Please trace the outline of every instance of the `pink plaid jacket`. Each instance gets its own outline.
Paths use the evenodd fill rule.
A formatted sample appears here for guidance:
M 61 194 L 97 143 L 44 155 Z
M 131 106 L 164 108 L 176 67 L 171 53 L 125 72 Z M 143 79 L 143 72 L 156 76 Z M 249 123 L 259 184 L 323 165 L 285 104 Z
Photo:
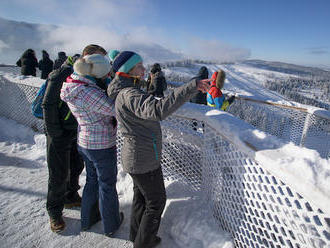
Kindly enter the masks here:
M 114 103 L 106 94 L 104 90 L 97 86 L 93 78 L 88 77 L 88 78 L 80 76 L 76 74 L 71 74 L 63 84 L 60 95 L 61 99 L 67 103 L 72 113 L 78 121 L 78 145 L 84 148 L 93 150 L 98 149 L 106 149 L 115 146 L 116 142 L 116 124 Z

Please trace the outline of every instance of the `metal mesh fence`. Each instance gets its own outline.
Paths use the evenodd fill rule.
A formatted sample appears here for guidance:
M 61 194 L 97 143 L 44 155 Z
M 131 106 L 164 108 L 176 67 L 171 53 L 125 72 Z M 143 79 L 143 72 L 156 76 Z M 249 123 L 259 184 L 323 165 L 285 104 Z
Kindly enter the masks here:
M 288 247 L 293 248 L 330 247 L 330 218 L 306 199 L 305 199 L 294 189 L 266 171 L 257 163 L 238 150 L 234 145 L 224 139 L 213 131 L 211 127 L 206 127 L 204 141 L 203 188 L 207 194 L 216 218 L 224 229 L 229 231 L 233 234 L 236 247 L 252 248 L 263 247 Z
M 179 180 L 206 195 L 207 200 L 220 227 L 231 233 L 236 247 L 245 248 L 259 248 L 263 247 L 276 248 L 288 247 L 293 248 L 330 248 L 330 217 L 302 196 L 294 189 L 266 171 L 255 161 L 242 152 L 233 144 L 225 139 L 210 126 L 206 125 L 202 122 L 173 115 L 162 122 L 163 140 L 163 149 L 162 166 L 165 178 Z M 122 144 L 122 138 L 118 135 L 118 146 L 120 151 Z
M 330 157 L 330 120 L 317 115 L 292 109 L 283 108 L 279 106 L 262 104 L 244 100 L 237 99 L 228 109 L 228 112 L 254 126 L 258 129 L 275 136 L 285 141 L 292 142 L 296 145 L 316 150 L 318 151 L 321 157 L 329 159 Z
M 330 248 L 330 218 L 325 213 L 299 194 L 299 189 L 294 189 L 275 176 L 264 170 L 261 164 L 249 157 L 231 142 L 227 140 L 210 126 L 198 120 L 193 120 L 177 115 L 173 115 L 162 122 L 163 140 L 163 148 L 162 165 L 165 178 L 179 180 L 206 195 L 214 217 L 220 226 L 232 234 L 236 247 L 252 248 L 271 247 L 309 248 L 313 247 L 322 248 Z M 233 109 L 230 111 L 237 111 L 237 115 L 255 122 L 260 128 L 286 140 L 288 136 L 292 139 L 308 145 L 311 136 L 324 132 L 329 133 L 327 122 L 323 122 L 312 117 L 308 122 L 315 123 L 313 127 L 298 124 L 305 123 L 306 117 L 297 113 L 292 118 L 290 111 L 280 111 L 273 109 L 274 114 L 279 114 L 270 121 L 265 117 L 267 111 L 261 107 L 259 112 L 255 111 L 256 106 L 243 106 L 251 112 L 245 112 Z M 0 78 L 1 79 L 0 92 L 1 105 L 0 110 L 0 115 L 17 121 L 26 125 L 42 129 L 42 122 L 32 116 L 30 109 L 31 101 L 38 89 L 34 87 L 14 84 Z M 118 139 L 119 164 L 122 140 L 119 132 Z M 275 123 L 283 123 L 280 127 Z M 41 126 L 35 125 L 36 120 Z M 327 142 L 326 148 L 330 149 Z M 298 133 L 293 131 L 299 129 Z
M 14 83 L 8 80 L 0 75 L 0 116 L 3 116 L 9 119 L 12 119 L 20 123 L 30 127 L 34 130 L 39 132 L 43 132 L 43 120 L 38 119 L 33 116 L 31 110 L 31 105 L 34 98 L 39 89 L 40 88 L 27 85 Z

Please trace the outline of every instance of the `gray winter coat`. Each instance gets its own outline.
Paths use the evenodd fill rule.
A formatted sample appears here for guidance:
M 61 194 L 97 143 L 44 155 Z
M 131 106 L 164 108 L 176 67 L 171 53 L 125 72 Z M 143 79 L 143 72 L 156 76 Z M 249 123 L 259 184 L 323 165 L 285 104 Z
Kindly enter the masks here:
M 163 120 L 175 111 L 182 105 L 189 100 L 191 96 L 197 93 L 197 82 L 195 79 L 184 85 L 176 89 L 166 97 L 158 100 L 152 95 L 148 94 L 139 89 L 139 85 L 134 85 L 134 79 L 117 75 L 110 84 L 107 91 L 110 98 L 115 100 L 116 117 L 119 123 L 119 129 L 123 137 L 123 146 L 121 150 L 121 161 L 124 171 L 133 174 L 143 174 L 158 169 L 160 165 L 162 150 L 162 135 L 159 121 Z

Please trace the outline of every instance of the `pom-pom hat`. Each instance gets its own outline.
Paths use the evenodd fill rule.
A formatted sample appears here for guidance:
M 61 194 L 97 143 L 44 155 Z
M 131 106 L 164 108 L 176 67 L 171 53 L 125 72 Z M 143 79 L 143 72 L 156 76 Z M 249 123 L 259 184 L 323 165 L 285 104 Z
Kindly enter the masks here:
M 109 50 L 108 55 L 108 56 L 110 59 L 110 61 L 113 61 L 115 58 L 120 52 L 121 51 L 115 50 Z
M 85 76 L 91 76 L 97 78 L 101 78 L 107 75 L 110 71 L 110 60 L 103 55 L 99 54 L 93 54 L 91 55 L 87 55 L 82 58 L 78 59 L 73 65 L 74 71 L 75 72 L 80 75 Z

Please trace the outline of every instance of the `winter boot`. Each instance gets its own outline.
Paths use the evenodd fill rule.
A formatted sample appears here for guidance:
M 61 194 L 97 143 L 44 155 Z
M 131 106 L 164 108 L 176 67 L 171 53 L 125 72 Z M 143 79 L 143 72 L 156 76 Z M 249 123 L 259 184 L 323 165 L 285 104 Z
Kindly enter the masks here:
M 64 221 L 62 217 L 62 216 L 58 218 L 54 218 L 50 217 L 50 227 L 53 232 L 58 233 L 62 232 L 65 228 L 65 226 L 66 226 Z

